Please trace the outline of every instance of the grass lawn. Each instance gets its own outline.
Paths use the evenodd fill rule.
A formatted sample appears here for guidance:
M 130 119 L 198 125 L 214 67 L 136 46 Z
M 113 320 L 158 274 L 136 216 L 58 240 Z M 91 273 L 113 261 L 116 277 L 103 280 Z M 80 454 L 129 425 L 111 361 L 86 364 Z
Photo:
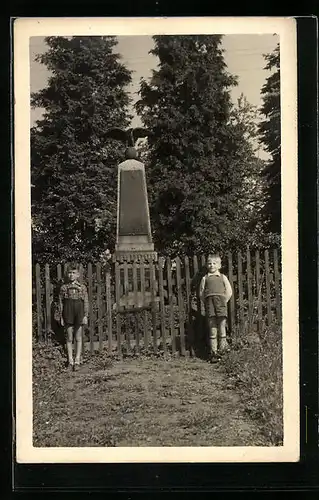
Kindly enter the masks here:
M 35 345 L 33 356 L 33 388 L 34 446 L 195 446 L 269 446 L 282 443 L 274 441 L 274 436 L 264 431 L 265 427 L 258 415 L 247 414 L 247 402 L 242 391 L 235 383 L 238 377 L 228 374 L 232 363 L 230 356 L 217 365 L 211 365 L 199 358 L 166 357 L 135 357 L 119 360 L 107 358 L 106 353 L 85 354 L 84 362 L 79 371 L 74 373 L 67 371 L 64 366 L 64 359 L 58 346 Z

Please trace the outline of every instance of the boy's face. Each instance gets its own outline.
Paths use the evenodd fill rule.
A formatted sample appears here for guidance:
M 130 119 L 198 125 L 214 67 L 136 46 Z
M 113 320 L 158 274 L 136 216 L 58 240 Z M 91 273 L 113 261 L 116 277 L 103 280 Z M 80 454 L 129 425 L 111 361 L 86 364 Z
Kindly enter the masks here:
M 207 267 L 209 272 L 213 273 L 220 269 L 221 267 L 221 263 L 220 259 L 216 258 L 209 258 L 207 262 Z
M 68 272 L 68 277 L 71 282 L 72 282 L 76 281 L 79 277 L 79 273 L 78 270 L 74 269 L 70 269 Z

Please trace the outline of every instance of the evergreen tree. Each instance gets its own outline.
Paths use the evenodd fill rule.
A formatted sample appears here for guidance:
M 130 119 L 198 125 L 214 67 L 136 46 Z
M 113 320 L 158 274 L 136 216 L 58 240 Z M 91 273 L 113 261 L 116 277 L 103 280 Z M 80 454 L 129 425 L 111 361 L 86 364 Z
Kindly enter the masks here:
M 259 119 L 257 107 L 250 104 L 245 96 L 241 94 L 231 112 L 231 119 L 232 123 L 240 133 L 243 139 L 241 144 L 242 150 L 243 186 L 244 188 L 241 197 L 242 208 L 237 216 L 238 226 L 241 236 L 238 235 L 238 243 L 243 242 L 251 247 L 269 246 L 269 235 L 266 231 L 264 220 L 265 190 L 265 179 L 263 173 L 265 166 L 265 161 L 259 157 Z
M 179 252 L 190 253 L 214 249 L 219 251 L 243 244 L 242 213 L 245 209 L 243 199 L 245 192 L 244 180 L 250 167 L 253 152 L 248 142 L 243 136 L 241 127 L 233 121 L 230 88 L 236 84 L 236 79 L 227 72 L 221 47 L 221 36 L 189 35 L 185 36 L 154 36 L 155 47 L 151 52 L 159 58 L 158 70 L 154 71 L 150 82 L 141 81 L 140 98 L 136 108 L 144 125 L 154 133 L 149 140 L 149 147 L 147 175 L 152 225 L 156 247 L 161 251 L 173 254 Z
M 33 220 L 33 255 L 36 260 L 56 259 L 60 260 L 77 259 L 84 261 L 97 257 L 102 251 L 113 246 L 116 228 L 117 164 L 123 160 L 123 146 L 116 141 L 105 140 L 104 133 L 107 128 L 113 126 L 126 127 L 129 123 L 128 109 L 129 101 L 125 88 L 131 81 L 131 74 L 123 65 L 114 51 L 117 42 L 114 37 L 103 36 L 85 37 L 76 36 L 71 38 L 59 37 L 47 37 L 48 52 L 38 56 L 38 61 L 46 66 L 51 73 L 47 87 L 31 96 L 31 106 L 44 108 L 44 114 L 31 131 L 32 212 Z
M 272 69 L 272 74 L 268 77 L 261 91 L 263 102 L 261 111 L 265 118 L 260 125 L 261 140 L 265 146 L 266 151 L 270 154 L 270 158 L 264 170 L 264 175 L 266 183 L 266 191 L 265 189 L 266 200 L 263 212 L 263 216 L 266 224 L 266 228 L 269 233 L 281 234 L 281 134 L 280 130 L 281 126 L 280 111 L 280 53 L 278 44 L 274 52 L 264 56 L 267 62 L 265 69 L 271 71 Z

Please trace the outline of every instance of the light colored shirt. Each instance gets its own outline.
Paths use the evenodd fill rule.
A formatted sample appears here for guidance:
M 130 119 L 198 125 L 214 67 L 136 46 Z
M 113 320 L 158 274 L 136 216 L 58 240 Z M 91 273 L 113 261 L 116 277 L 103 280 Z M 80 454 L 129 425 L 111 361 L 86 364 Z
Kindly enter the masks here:
M 204 292 L 205 286 L 206 276 L 213 275 L 221 276 L 223 279 L 225 287 L 225 291 L 226 301 L 227 303 L 229 301 L 232 295 L 232 289 L 229 281 L 227 277 L 223 274 L 218 271 L 214 272 L 216 273 L 207 273 L 202 279 L 200 283 L 199 291 L 199 295 L 202 301 L 204 301 Z

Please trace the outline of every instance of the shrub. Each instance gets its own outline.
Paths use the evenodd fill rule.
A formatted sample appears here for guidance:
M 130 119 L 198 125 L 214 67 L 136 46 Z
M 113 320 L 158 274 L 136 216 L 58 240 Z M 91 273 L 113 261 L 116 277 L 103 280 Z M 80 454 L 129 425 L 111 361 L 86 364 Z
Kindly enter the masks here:
M 265 435 L 273 445 L 282 445 L 283 439 L 283 393 L 282 370 L 282 338 L 280 329 L 274 325 L 272 329 L 265 330 L 261 338 L 254 337 L 240 338 L 233 341 L 232 350 L 224 359 L 224 365 L 231 381 L 239 391 L 247 411 L 251 417 L 258 420 Z

